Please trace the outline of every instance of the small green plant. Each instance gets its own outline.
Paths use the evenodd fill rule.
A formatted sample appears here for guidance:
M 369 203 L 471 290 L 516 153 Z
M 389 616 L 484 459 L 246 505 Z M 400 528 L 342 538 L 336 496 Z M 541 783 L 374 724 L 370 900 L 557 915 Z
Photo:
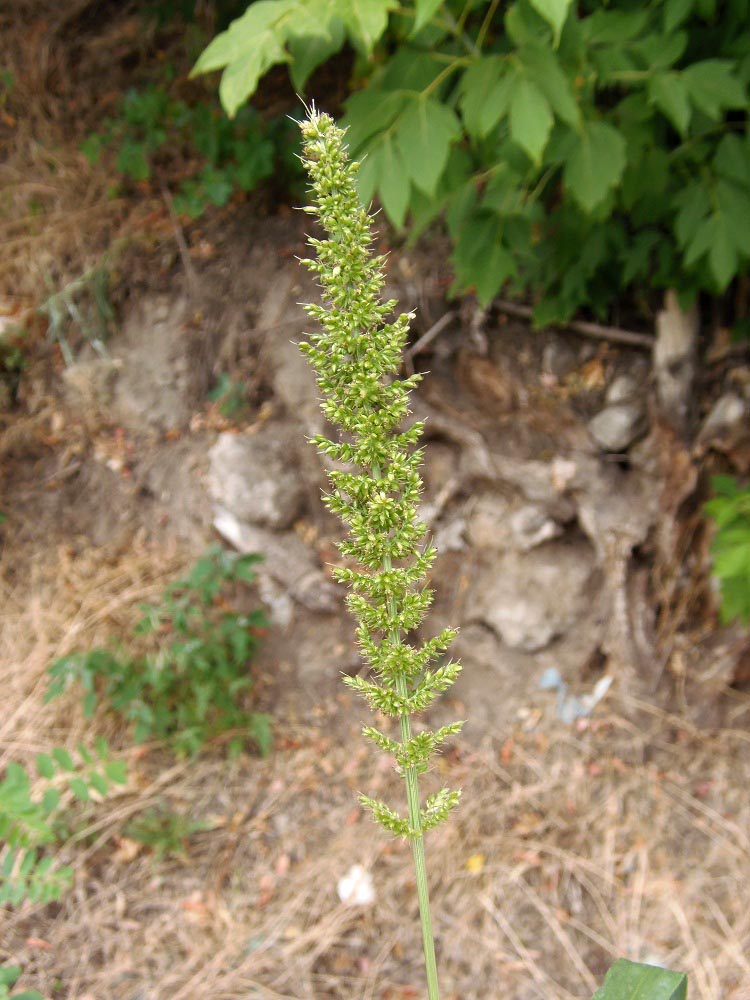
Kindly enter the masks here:
M 37 990 L 25 990 L 19 993 L 11 993 L 9 988 L 13 987 L 22 974 L 20 966 L 10 965 L 0 967 L 0 1000 L 44 1000 L 44 998 Z
M 149 181 L 157 167 L 169 175 L 176 151 L 182 154 L 177 168 L 184 171 L 183 162 L 190 163 L 187 175 L 175 178 L 174 209 L 180 213 L 196 219 L 209 205 L 224 206 L 235 190 L 251 191 L 273 172 L 275 152 L 272 130 L 264 126 L 257 114 L 247 106 L 232 122 L 219 108 L 204 102 L 193 105 L 172 97 L 166 87 L 154 85 L 141 90 L 132 89 L 125 94 L 115 117 L 105 120 L 101 131 L 87 136 L 81 149 L 91 162 L 98 162 L 107 150 L 114 154 L 114 167 L 123 177 L 136 182 Z
M 726 623 L 736 619 L 747 625 L 750 621 L 750 486 L 741 486 L 733 476 L 715 476 L 712 481 L 715 496 L 705 504 L 704 510 L 714 523 L 715 532 L 711 548 L 714 571 L 719 581 L 721 590 L 721 620 Z
M 53 857 L 45 853 L 45 848 L 68 839 L 65 811 L 62 806 L 61 789 L 67 788 L 79 801 L 88 802 L 93 792 L 104 797 L 113 783 L 126 783 L 125 762 L 112 759 L 105 742 L 99 740 L 94 755 L 83 745 L 77 746 L 78 762 L 63 748 L 56 748 L 50 754 L 40 753 L 36 759 L 36 768 L 43 787 L 39 793 L 34 793 L 28 770 L 16 762 L 9 763 L 0 786 L 0 904 L 16 906 L 25 899 L 41 903 L 58 899 L 69 886 L 72 879 L 71 867 L 58 865 Z
M 188 841 L 194 834 L 210 828 L 210 824 L 204 821 L 194 820 L 169 808 L 165 803 L 144 812 L 133 820 L 124 831 L 126 836 L 148 847 L 152 852 L 157 862 L 169 857 L 186 858 Z
M 242 382 L 233 380 L 228 373 L 222 372 L 219 376 L 216 384 L 209 394 L 209 398 L 216 403 L 219 411 L 227 419 L 234 420 L 241 416 L 247 408 L 248 403 L 247 392 Z
M 3 329 L 0 333 L 0 410 L 8 408 L 15 404 L 21 375 L 27 363 L 23 348 L 23 331 L 19 329 Z
M 158 605 L 145 606 L 135 634 L 146 637 L 152 648 L 143 655 L 132 656 L 102 648 L 75 653 L 57 660 L 49 669 L 51 680 L 46 699 L 57 696 L 73 682 L 82 685 L 85 714 L 90 717 L 100 700 L 134 726 L 134 740 L 139 743 L 152 738 L 167 741 L 178 754 L 195 755 L 211 738 L 237 730 L 229 742 L 230 754 L 238 753 L 248 740 L 265 753 L 271 748 L 270 718 L 263 714 L 244 710 L 238 700 L 253 684 L 246 668 L 267 622 L 261 610 L 242 615 L 233 609 L 230 602 L 232 588 L 253 582 L 259 556 L 231 553 L 215 545 L 195 564 L 186 578 L 171 584 Z

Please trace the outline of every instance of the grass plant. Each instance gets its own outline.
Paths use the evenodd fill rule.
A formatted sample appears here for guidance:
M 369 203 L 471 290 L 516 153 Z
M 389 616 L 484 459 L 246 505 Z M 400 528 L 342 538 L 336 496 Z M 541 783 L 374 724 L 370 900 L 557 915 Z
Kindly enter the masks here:
M 390 753 L 406 785 L 408 813 L 405 817 L 383 802 L 361 795 L 361 801 L 385 830 L 411 841 L 419 903 L 429 1000 L 437 1000 L 439 992 L 425 862 L 424 834 L 444 820 L 459 801 L 460 792 L 444 788 L 421 800 L 418 780 L 445 739 L 459 732 L 461 721 L 432 730 L 414 727 L 413 717 L 425 711 L 456 679 L 461 665 L 451 660 L 431 669 L 442 657 L 457 632 L 449 627 L 419 645 L 407 638 L 420 624 L 432 602 L 432 592 L 422 584 L 437 552 L 425 539 L 428 530 L 418 515 L 423 450 L 416 447 L 424 427 L 419 421 L 401 430 L 409 411 L 409 393 L 422 376 L 397 377 L 412 315 L 406 312 L 389 321 L 396 301 L 381 301 L 385 257 L 372 254 L 373 233 L 369 216 L 358 200 L 355 182 L 358 164 L 348 159 L 343 132 L 327 114 L 319 114 L 313 107 L 301 126 L 304 142 L 302 159 L 311 181 L 312 205 L 304 209 L 318 219 L 326 236 L 307 240 L 317 257 L 302 262 L 317 276 L 324 302 L 305 306 L 321 328 L 300 346 L 315 370 L 324 399 L 322 413 L 339 430 L 335 440 L 319 434 L 312 440 L 334 466 L 329 473 L 331 489 L 323 501 L 349 528 L 348 538 L 338 545 L 346 564 L 333 569 L 336 579 L 351 588 L 346 602 L 357 620 L 357 640 L 372 677 L 345 677 L 346 683 L 366 699 L 373 711 L 397 720 L 400 740 L 367 725 L 362 732 L 381 750 Z

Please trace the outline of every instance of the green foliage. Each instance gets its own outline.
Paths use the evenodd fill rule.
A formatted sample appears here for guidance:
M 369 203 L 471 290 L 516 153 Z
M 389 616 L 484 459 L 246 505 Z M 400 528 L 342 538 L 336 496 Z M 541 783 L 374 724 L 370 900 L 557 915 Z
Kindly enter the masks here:
M 209 398 L 216 403 L 220 413 L 228 419 L 234 420 L 241 416 L 247 408 L 248 402 L 246 388 L 242 382 L 233 380 L 228 373 L 222 372 L 219 376 L 216 384 L 209 394 Z
M 412 736 L 410 716 L 423 710 L 456 679 L 461 666 L 451 661 L 431 670 L 430 663 L 441 658 L 456 633 L 450 628 L 418 647 L 408 642 L 405 635 L 418 627 L 432 602 L 432 593 L 421 584 L 435 557 L 435 548 L 422 544 L 427 528 L 418 518 L 421 451 L 414 449 L 423 429 L 419 422 L 403 432 L 398 427 L 408 414 L 409 393 L 420 377 L 397 379 L 411 314 L 386 321 L 396 303 L 379 300 L 384 281 L 383 258 L 371 255 L 371 221 L 359 201 L 355 183 L 358 164 L 349 162 L 341 131 L 329 116 L 312 111 L 302 126 L 304 140 L 303 161 L 311 180 L 312 206 L 304 210 L 318 218 L 327 238 L 309 238 L 317 259 L 303 261 L 318 278 L 325 302 L 305 307 L 323 329 L 300 346 L 316 372 L 326 418 L 342 430 L 337 441 L 319 436 L 313 441 L 322 453 L 348 466 L 328 473 L 332 489 L 323 502 L 349 526 L 348 539 L 338 545 L 345 558 L 360 568 L 335 568 L 336 579 L 349 585 L 348 606 L 358 620 L 358 638 L 362 653 L 371 668 L 373 679 L 347 678 L 345 682 L 368 701 L 373 710 L 399 719 L 400 743 L 367 726 L 364 733 L 381 749 L 392 753 L 410 791 L 410 813 L 408 821 L 383 804 L 361 796 L 377 821 L 393 833 L 416 839 L 445 817 L 458 801 L 458 793 L 445 789 L 429 798 L 421 811 L 415 802 L 417 775 L 426 771 L 429 759 L 446 737 L 459 731 L 460 723 Z
M 198 821 L 174 811 L 163 804 L 147 810 L 132 821 L 125 829 L 126 836 L 147 846 L 153 853 L 157 862 L 169 857 L 185 858 L 187 854 L 187 845 L 191 836 L 210 827 L 205 821 Z
M 275 146 L 273 130 L 264 125 L 253 110 L 247 107 L 231 122 L 218 107 L 210 107 L 206 102 L 190 105 L 181 99 L 174 99 L 165 87 L 154 85 L 141 90 L 131 89 L 123 96 L 116 116 L 106 120 L 101 131 L 88 136 L 80 148 L 91 162 L 98 162 L 107 150 L 114 158 L 115 168 L 123 177 L 135 182 L 148 181 L 157 168 L 164 170 L 179 151 L 190 165 L 188 175 L 177 180 L 174 206 L 176 211 L 191 218 L 199 217 L 209 205 L 224 206 L 235 190 L 251 191 L 274 171 Z
M 621 959 L 615 962 L 608 972 L 601 988 L 597 991 L 592 1000 L 687 1000 L 687 977 L 682 973 L 673 972 L 662 968 Z
M 11 993 L 10 989 L 16 982 L 21 975 L 22 971 L 19 966 L 12 965 L 0 966 L 0 1000 L 44 1000 L 43 996 L 36 990 L 25 990 L 20 993 Z
M 725 623 L 737 619 L 747 625 L 750 621 L 750 486 L 741 487 L 735 478 L 728 476 L 715 476 L 712 481 L 715 496 L 704 505 L 705 513 L 714 521 L 715 531 L 711 548 L 714 572 L 719 581 L 721 590 L 721 618 Z
M 5 328 L 0 331 L 0 410 L 7 408 L 15 403 L 21 374 L 25 368 L 27 363 L 23 350 L 23 330 L 16 328 Z
M 42 753 L 36 757 L 36 768 L 42 787 L 40 792 L 33 791 L 31 777 L 25 768 L 16 762 L 9 763 L 0 786 L 0 904 L 16 906 L 25 899 L 42 904 L 56 899 L 69 887 L 72 878 L 72 869 L 56 864 L 55 859 L 44 853 L 44 848 L 66 840 L 65 814 L 61 798 L 61 788 L 68 789 L 80 802 L 88 802 L 93 794 L 105 796 L 113 783 L 124 784 L 126 780 L 125 762 L 111 759 L 105 741 L 99 740 L 94 755 L 83 744 L 77 747 L 78 761 L 65 748 L 56 748 L 50 754 Z
M 750 0 L 734 0 L 724 5 L 696 0 L 572 4 L 571 0 L 515 0 L 498 13 L 496 2 L 357 0 L 265 0 L 254 4 L 208 45 L 193 73 L 223 70 L 219 94 L 229 114 L 237 113 L 270 66 L 285 62 L 299 92 L 314 69 L 349 42 L 359 55 L 358 78 L 363 84 L 348 100 L 345 122 L 352 154 L 362 160 L 357 186 L 365 203 L 376 196 L 397 228 L 409 220 L 415 233 L 442 216 L 451 235 L 457 289 L 474 288 L 484 304 L 504 287 L 534 296 L 538 323 L 567 319 L 582 306 L 604 315 L 617 295 L 675 286 L 681 294 L 722 293 L 750 262 L 750 31 Z
M 89 717 L 100 701 L 134 725 L 135 742 L 154 738 L 167 741 L 178 754 L 195 755 L 213 736 L 237 730 L 228 747 L 234 755 L 250 740 L 263 754 L 270 749 L 272 738 L 268 716 L 245 710 L 238 701 L 253 684 L 246 667 L 268 622 L 260 611 L 243 614 L 233 610 L 229 599 L 236 586 L 253 582 L 259 556 L 233 554 L 215 545 L 195 564 L 186 578 L 171 584 L 158 605 L 145 606 L 135 634 L 146 637 L 150 648 L 144 655 L 123 655 L 104 648 L 75 653 L 57 660 L 49 669 L 51 680 L 46 699 L 60 695 L 72 682 L 82 686 L 84 710 Z

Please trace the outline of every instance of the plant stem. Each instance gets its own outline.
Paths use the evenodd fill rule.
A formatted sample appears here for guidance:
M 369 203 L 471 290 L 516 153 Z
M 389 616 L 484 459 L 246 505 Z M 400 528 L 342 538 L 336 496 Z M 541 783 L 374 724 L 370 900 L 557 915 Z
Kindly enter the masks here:
M 413 833 L 411 837 L 422 937 L 428 993 L 428 1000 L 439 1000 L 439 986 L 430 908 L 429 891 L 427 880 L 424 841 L 421 822 L 418 774 L 416 767 L 409 767 L 404 770 L 407 792 L 409 825 Z M 402 712 L 399 717 L 402 744 L 407 743 L 412 737 L 411 719 L 408 713 Z M 399 697 L 406 698 L 409 692 L 406 678 L 402 675 L 397 678 L 396 686 Z M 387 555 L 383 560 L 383 570 L 389 571 L 393 562 Z M 372 468 L 372 477 L 377 480 L 381 480 L 381 472 L 378 466 Z M 399 629 L 394 629 L 390 637 L 396 642 L 400 641 L 401 634 Z M 395 601 L 391 597 L 388 601 L 390 613 L 395 615 Z
M 409 825 L 414 832 L 411 838 L 424 953 L 429 1000 L 439 1000 L 438 978 L 430 909 L 429 894 L 426 872 L 424 841 L 421 828 L 418 783 L 418 775 L 415 767 L 406 768 L 405 775 L 407 790 L 409 817 Z M 409 715 L 400 715 L 402 742 L 411 738 L 411 727 Z M 402 677 L 399 692 L 404 697 L 407 692 L 406 681 Z

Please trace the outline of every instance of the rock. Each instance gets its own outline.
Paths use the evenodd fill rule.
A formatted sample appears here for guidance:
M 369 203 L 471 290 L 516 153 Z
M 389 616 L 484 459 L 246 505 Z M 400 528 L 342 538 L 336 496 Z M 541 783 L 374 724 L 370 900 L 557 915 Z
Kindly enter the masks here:
M 324 421 L 320 408 L 321 395 L 313 370 L 297 344 L 305 338 L 304 330 L 312 325 L 298 302 L 301 291 L 296 284 L 300 268 L 296 267 L 279 273 L 275 278 L 258 311 L 257 326 L 266 333 L 263 353 L 272 371 L 274 393 L 283 403 L 289 414 L 299 421 L 309 437 L 323 431 Z
M 690 413 L 690 404 L 695 373 L 695 362 L 696 346 L 699 329 L 699 315 L 695 307 L 686 312 L 680 306 L 676 292 L 668 290 L 665 297 L 665 308 L 657 314 L 657 333 L 653 356 L 654 368 L 659 401 L 663 415 L 675 429 L 682 431 L 687 429 Z
M 281 530 L 290 527 L 300 512 L 303 498 L 302 488 L 297 472 L 288 467 L 289 449 L 285 448 L 277 426 L 264 428 L 254 435 L 226 433 L 221 434 L 209 453 L 210 467 L 208 478 L 209 490 L 213 500 L 240 521 Z
M 438 702 L 432 711 L 433 723 L 442 724 L 454 721 L 457 716 L 468 719 L 462 737 L 475 746 L 486 735 L 508 733 L 516 722 L 518 705 L 539 700 L 535 690 L 539 669 L 533 654 L 507 648 L 501 643 L 493 632 L 484 626 L 474 624 L 463 627 L 449 650 L 451 656 L 461 661 L 463 669 L 446 698 Z M 458 711 L 450 702 L 455 699 L 462 703 Z
M 707 416 L 698 436 L 697 443 L 703 450 L 717 441 L 723 441 L 733 437 L 735 429 L 742 425 L 743 430 L 746 424 L 748 415 L 748 405 L 743 398 L 733 393 L 727 393 L 718 399 Z
M 596 570 L 594 552 L 589 545 L 571 545 L 554 542 L 526 553 L 505 553 L 480 575 L 467 598 L 467 607 L 473 610 L 472 619 L 486 624 L 512 649 L 533 652 L 544 648 L 574 625 L 584 614 L 590 602 L 586 590 Z
M 216 506 L 214 516 L 214 527 L 221 536 L 241 552 L 262 554 L 265 560 L 258 568 L 259 581 L 272 580 L 282 585 L 284 593 L 311 611 L 326 612 L 337 610 L 341 602 L 332 583 L 325 577 L 314 556 L 297 535 L 293 533 L 280 534 L 248 523 L 241 523 L 229 510 Z M 277 605 L 279 620 L 286 624 L 291 616 L 289 605 L 282 600 L 282 595 L 272 587 L 267 587 L 265 593 L 269 596 L 272 606 Z
M 195 362 L 189 358 L 189 342 L 185 326 L 190 314 L 190 305 L 186 298 L 176 298 L 165 295 L 155 295 L 142 300 L 126 317 L 122 330 L 121 369 L 113 390 L 112 416 L 125 427 L 137 432 L 180 430 L 189 424 L 195 388 Z
M 580 361 L 579 353 L 568 343 L 561 338 L 555 337 L 544 346 L 542 357 L 542 370 L 544 374 L 550 375 L 559 380 L 563 378 L 576 368 Z
M 572 519 L 576 512 L 576 504 L 568 494 L 570 489 L 575 486 L 579 470 L 577 462 L 556 455 L 550 462 L 535 460 L 524 460 L 504 455 L 494 454 L 491 458 L 495 478 L 514 486 L 532 503 L 542 507 L 555 519 L 564 522 Z
M 534 504 L 516 504 L 498 494 L 484 493 L 474 503 L 467 522 L 467 538 L 473 548 L 483 551 L 500 551 L 509 549 L 526 551 L 561 534 L 563 528 L 551 518 L 544 507 Z
M 639 402 L 624 402 L 607 406 L 589 422 L 588 429 L 594 439 L 606 452 L 623 452 L 639 437 L 645 432 L 647 425 L 644 406 Z
M 625 374 L 619 376 L 614 379 L 608 388 L 605 397 L 606 403 L 612 405 L 630 402 L 638 398 L 641 392 L 641 385 L 631 375 Z
M 557 522 L 550 518 L 544 508 L 534 505 L 528 504 L 521 507 L 513 513 L 510 519 L 510 528 L 517 547 L 521 551 L 527 551 L 560 535 L 563 529 Z
M 510 537 L 509 521 L 513 507 L 511 501 L 499 494 L 493 493 L 482 493 L 473 503 L 467 521 L 467 540 L 472 547 L 480 551 L 504 550 L 509 547 Z
M 438 524 L 434 530 L 434 543 L 439 552 L 466 551 L 466 522 L 463 517 L 459 516 Z

